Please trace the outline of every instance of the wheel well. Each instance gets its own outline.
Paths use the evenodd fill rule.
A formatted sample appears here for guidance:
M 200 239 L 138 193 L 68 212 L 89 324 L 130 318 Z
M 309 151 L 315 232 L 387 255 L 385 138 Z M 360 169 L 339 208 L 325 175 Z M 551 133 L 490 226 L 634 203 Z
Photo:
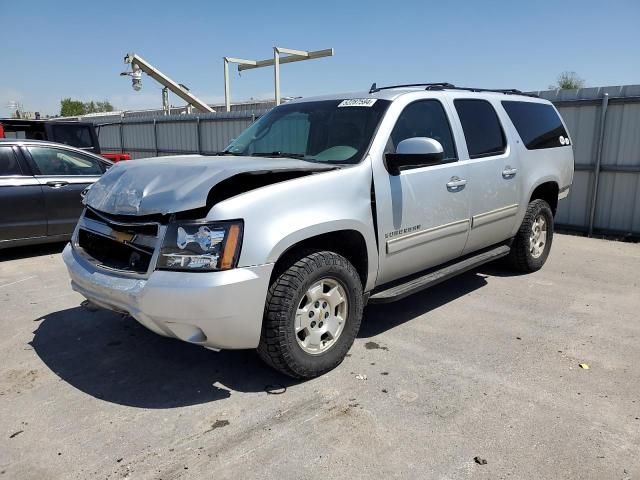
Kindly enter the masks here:
M 288 268 L 297 258 L 301 251 L 312 249 L 313 250 L 325 250 L 334 252 L 343 256 L 354 266 L 359 274 L 364 289 L 367 280 L 368 266 L 368 259 L 366 243 L 362 234 L 354 230 L 339 230 L 311 237 L 293 245 L 286 250 L 279 258 L 272 274 L 272 281 L 278 275 Z
M 559 187 L 557 183 L 553 181 L 549 181 L 542 184 L 536 187 L 531 196 L 530 201 L 537 199 L 541 199 L 546 201 L 551 208 L 554 217 L 556 212 L 558 203 L 558 199 Z

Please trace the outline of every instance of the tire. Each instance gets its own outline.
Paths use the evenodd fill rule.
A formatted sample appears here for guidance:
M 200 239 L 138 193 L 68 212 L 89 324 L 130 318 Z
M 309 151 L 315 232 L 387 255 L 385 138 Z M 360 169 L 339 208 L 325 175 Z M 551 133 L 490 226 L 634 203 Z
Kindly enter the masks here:
M 537 199 L 530 202 L 528 206 L 522 223 L 512 243 L 510 255 L 507 258 L 511 267 L 517 271 L 527 273 L 533 272 L 539 270 L 545 263 L 549 254 L 552 243 L 554 223 L 553 214 L 548 203 L 541 199 Z M 543 219 L 546 227 L 546 233 L 540 230 L 540 219 Z M 536 230 L 541 231 L 536 242 L 535 237 Z M 544 241 L 544 245 L 540 247 L 540 241 Z
M 306 379 L 319 376 L 335 368 L 342 362 L 355 339 L 361 324 L 363 308 L 363 290 L 359 274 L 349 261 L 334 252 L 309 250 L 285 261 L 268 290 L 260 342 L 258 348 L 259 355 L 271 367 L 293 378 Z

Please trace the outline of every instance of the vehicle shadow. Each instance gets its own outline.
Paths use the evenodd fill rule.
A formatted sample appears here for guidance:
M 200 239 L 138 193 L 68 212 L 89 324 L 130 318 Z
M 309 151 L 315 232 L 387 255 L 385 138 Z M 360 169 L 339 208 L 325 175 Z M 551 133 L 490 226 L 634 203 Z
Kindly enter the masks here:
M 434 310 L 458 298 L 485 286 L 487 282 L 484 276 L 476 271 L 470 271 L 423 291 L 398 301 L 387 304 L 371 304 L 366 307 L 362 324 L 357 338 L 371 338 L 424 314 Z
M 91 311 L 82 306 L 49 314 L 36 320 L 39 324 L 35 332 L 31 345 L 45 364 L 65 382 L 94 397 L 117 404 L 143 408 L 172 408 L 210 402 L 230 397 L 231 391 L 279 393 L 297 382 L 265 366 L 254 351 L 226 351 L 216 352 L 194 345 L 163 337 L 151 332 L 131 318 L 104 310 Z
M 12 260 L 42 256 L 61 253 L 68 242 L 61 242 L 15 247 L 0 250 L 0 262 Z
M 38 356 L 62 380 L 93 397 L 117 404 L 142 408 L 172 408 L 206 403 L 230 397 L 232 391 L 251 393 L 279 393 L 300 382 L 279 373 L 265 365 L 253 350 L 215 352 L 177 340 L 163 337 L 151 332 L 131 318 L 105 310 L 79 306 L 49 314 L 34 321 L 39 323 L 31 344 Z M 486 280 L 479 273 L 469 272 L 423 292 L 394 303 L 367 307 L 358 338 L 370 338 L 389 330 L 486 285 Z

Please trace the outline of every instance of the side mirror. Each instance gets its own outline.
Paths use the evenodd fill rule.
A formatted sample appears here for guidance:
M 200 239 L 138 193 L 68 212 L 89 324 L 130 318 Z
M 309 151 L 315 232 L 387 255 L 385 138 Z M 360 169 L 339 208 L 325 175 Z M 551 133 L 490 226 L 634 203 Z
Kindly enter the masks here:
M 402 168 L 416 168 L 440 163 L 444 157 L 444 153 L 442 145 L 437 140 L 426 137 L 413 137 L 400 141 L 396 148 L 396 153 L 386 153 L 385 158 L 386 168 L 391 175 L 399 175 Z

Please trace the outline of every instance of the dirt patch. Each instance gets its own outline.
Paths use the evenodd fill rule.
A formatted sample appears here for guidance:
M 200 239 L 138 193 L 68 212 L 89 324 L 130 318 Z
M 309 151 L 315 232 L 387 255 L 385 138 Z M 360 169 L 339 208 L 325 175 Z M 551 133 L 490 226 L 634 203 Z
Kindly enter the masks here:
M 217 420 L 212 424 L 210 429 L 207 430 L 203 433 L 208 433 L 216 429 L 225 427 L 229 425 L 231 423 L 227 420 L 223 419 L 221 420 Z
M 369 341 L 370 342 L 366 342 L 364 346 L 365 346 L 366 349 L 371 350 L 378 349 L 387 351 L 389 350 L 388 347 L 379 345 L 377 342 Z

